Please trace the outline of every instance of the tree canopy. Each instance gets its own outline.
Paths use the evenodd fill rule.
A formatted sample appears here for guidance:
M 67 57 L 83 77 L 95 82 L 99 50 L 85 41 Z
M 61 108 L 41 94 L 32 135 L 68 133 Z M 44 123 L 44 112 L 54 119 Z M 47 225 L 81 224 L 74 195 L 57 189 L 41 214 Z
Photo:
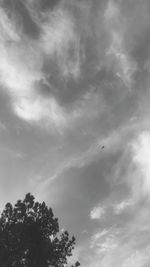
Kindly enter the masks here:
M 0 266 L 3 267 L 65 267 L 68 261 L 68 257 L 72 256 L 72 250 L 74 249 L 75 241 L 75 237 L 70 238 L 68 231 L 59 232 L 59 228 L 58 219 L 54 217 L 52 209 L 47 207 L 44 201 L 43 203 L 35 202 L 34 196 L 29 193 L 25 195 L 24 201 L 18 200 L 14 206 L 10 203 L 6 204 L 4 209 L 1 214 L 0 219 Z M 74 264 L 77 267 L 80 265 L 78 261 Z

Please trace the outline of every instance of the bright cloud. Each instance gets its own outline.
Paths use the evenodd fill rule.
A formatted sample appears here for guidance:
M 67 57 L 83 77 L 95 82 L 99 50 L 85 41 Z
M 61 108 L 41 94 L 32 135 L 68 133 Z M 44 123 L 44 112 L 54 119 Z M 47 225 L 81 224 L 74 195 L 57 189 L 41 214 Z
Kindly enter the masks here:
M 150 136 L 149 132 L 142 132 L 137 139 L 132 145 L 134 155 L 133 156 L 133 161 L 137 167 L 141 174 L 140 179 L 140 189 L 143 194 L 149 198 L 150 192 Z
M 37 122 L 42 119 L 47 121 L 47 126 L 49 126 L 49 122 L 55 129 L 55 127 L 59 129 L 63 128 L 67 126 L 66 117 L 62 110 L 61 110 L 59 106 L 54 99 L 53 99 L 46 100 L 41 98 L 33 99 L 35 98 L 31 99 L 22 98 L 19 102 L 15 102 L 14 105 L 14 109 L 17 115 L 25 120 L 30 121 L 28 122 L 33 121 Z
M 67 77 L 71 75 L 76 79 L 78 79 L 80 72 L 80 42 L 75 32 L 73 18 L 64 10 L 60 9 L 49 14 L 49 18 L 47 18 L 47 22 L 40 25 L 42 33 L 40 38 L 37 43 L 26 38 L 21 31 L 15 21 L 9 19 L 7 15 L 3 9 L 0 9 L 1 14 L 0 25 L 0 45 L 1 51 L 0 74 L 0 83 L 9 93 L 11 97 L 13 110 L 19 117 L 27 121 L 37 122 L 42 120 L 49 121 L 45 124 L 55 125 L 53 126 L 57 128 L 64 128 L 66 124 L 66 119 L 61 108 L 54 97 L 49 97 L 49 99 L 44 98 L 44 96 L 40 96 L 37 87 L 41 86 L 40 82 L 45 81 L 46 86 L 50 87 L 50 83 L 46 79 L 43 69 L 45 54 L 49 57 L 49 61 L 56 60 L 56 62 L 60 68 L 60 74 Z M 50 72 L 48 76 L 52 76 Z M 70 48 L 73 53 L 70 53 Z
M 98 206 L 99 207 L 95 207 L 91 210 L 90 215 L 91 219 L 98 219 L 102 218 L 105 213 L 105 211 L 104 207 Z

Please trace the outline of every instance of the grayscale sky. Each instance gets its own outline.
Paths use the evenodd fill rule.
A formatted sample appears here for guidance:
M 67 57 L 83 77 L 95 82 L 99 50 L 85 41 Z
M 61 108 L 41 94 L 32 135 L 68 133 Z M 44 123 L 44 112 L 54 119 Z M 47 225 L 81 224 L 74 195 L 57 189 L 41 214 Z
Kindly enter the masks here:
M 0 0 L 0 210 L 8 201 L 15 202 L 18 198 L 22 199 L 27 192 L 34 194 L 37 200 L 44 201 L 53 208 L 55 215 L 59 217 L 60 226 L 76 236 L 77 244 L 73 259 L 78 259 L 84 267 L 149 267 L 150 255 L 150 103 L 150 0 L 144 0 L 13 0 Z

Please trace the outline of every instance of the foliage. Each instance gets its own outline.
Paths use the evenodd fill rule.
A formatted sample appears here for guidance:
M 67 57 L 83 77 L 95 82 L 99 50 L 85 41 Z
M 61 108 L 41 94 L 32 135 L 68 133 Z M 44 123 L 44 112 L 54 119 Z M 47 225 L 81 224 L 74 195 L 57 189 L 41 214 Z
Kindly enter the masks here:
M 23 201 L 19 200 L 17 202 L 13 207 L 11 203 L 6 204 L 5 208 L 1 214 L 0 221 L 0 267 L 63 267 L 67 265 L 68 257 L 72 256 L 72 251 L 74 248 L 75 243 L 75 239 L 73 236 L 70 240 L 67 230 L 59 234 L 59 228 L 58 219 L 54 217 L 52 209 L 46 206 L 45 202 L 41 203 L 34 201 L 34 196 L 28 193 Z M 75 267 L 81 265 L 76 261 Z

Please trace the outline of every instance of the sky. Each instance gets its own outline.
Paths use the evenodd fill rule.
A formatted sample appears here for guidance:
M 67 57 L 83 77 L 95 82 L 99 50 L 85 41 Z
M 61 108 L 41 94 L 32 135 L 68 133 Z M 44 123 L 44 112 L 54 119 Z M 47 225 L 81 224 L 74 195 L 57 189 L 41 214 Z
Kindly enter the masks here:
M 38 201 L 44 201 L 53 209 L 55 216 L 59 218 L 60 229 L 67 229 L 71 235 L 76 235 L 76 247 L 72 260 L 79 260 L 83 267 L 148 267 L 150 260 L 150 159 L 150 21 L 150 0 L 4 0 L 0 0 L 0 207 L 1 211 L 7 202 L 15 203 L 18 199 L 23 199 L 26 193 L 31 192 Z

